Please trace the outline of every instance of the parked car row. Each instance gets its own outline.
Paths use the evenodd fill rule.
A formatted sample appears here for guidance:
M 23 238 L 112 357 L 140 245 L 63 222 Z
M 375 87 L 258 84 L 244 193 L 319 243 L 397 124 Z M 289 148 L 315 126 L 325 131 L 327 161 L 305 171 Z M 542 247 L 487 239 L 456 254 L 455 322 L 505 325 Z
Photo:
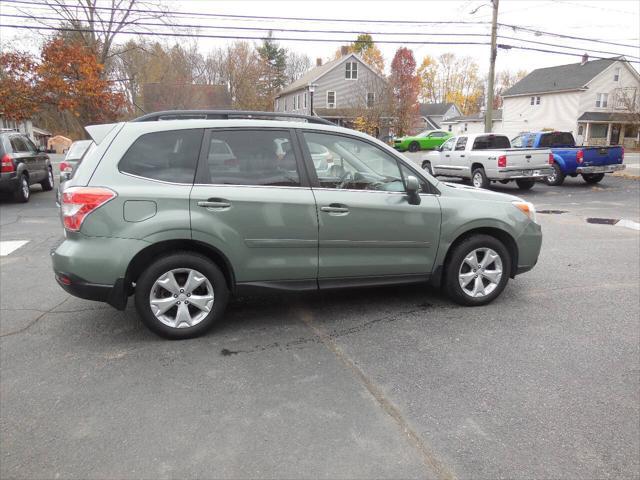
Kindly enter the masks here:
M 486 188 L 493 182 L 508 183 L 514 180 L 520 189 L 527 190 L 533 187 L 536 180 L 544 180 L 549 186 L 561 185 L 566 177 L 581 175 L 587 183 L 597 183 L 603 179 L 605 174 L 623 170 L 624 148 L 619 146 L 608 146 L 576 147 L 573 135 L 569 132 L 538 132 L 521 134 L 510 141 L 506 135 L 488 133 L 464 135 L 449 138 L 441 146 L 425 155 L 422 161 L 422 168 L 437 176 L 455 177 L 470 180 L 476 188 Z

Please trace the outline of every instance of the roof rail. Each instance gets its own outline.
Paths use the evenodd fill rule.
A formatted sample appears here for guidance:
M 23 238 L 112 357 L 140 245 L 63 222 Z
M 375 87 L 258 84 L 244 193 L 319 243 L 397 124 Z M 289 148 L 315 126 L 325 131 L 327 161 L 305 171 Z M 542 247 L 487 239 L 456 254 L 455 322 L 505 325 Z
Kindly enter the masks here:
M 132 122 L 137 122 L 167 120 L 192 119 L 223 119 L 223 120 L 244 118 L 247 119 L 296 119 L 305 120 L 309 123 L 321 124 L 335 126 L 335 124 L 321 117 L 290 113 L 280 112 L 252 111 L 234 110 L 167 110 L 147 114 L 132 120 Z

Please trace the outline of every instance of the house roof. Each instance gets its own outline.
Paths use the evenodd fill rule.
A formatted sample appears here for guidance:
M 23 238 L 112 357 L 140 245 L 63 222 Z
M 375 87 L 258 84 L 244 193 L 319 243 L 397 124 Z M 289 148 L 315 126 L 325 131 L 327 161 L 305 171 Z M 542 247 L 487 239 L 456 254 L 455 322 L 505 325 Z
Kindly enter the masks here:
M 484 112 L 480 112 L 470 115 L 453 117 L 441 122 L 445 124 L 453 123 L 468 122 L 480 121 L 484 122 L 485 115 Z M 492 118 L 493 121 L 497 121 L 502 120 L 502 109 L 494 110 L 493 109 Z
M 595 122 L 632 122 L 636 119 L 633 113 L 625 112 L 585 112 L 578 118 L 578 122 L 592 121 Z
M 278 93 L 278 96 L 301 89 L 314 82 L 347 59 L 353 57 L 372 71 L 378 75 L 364 60 L 354 53 L 349 54 L 325 63 L 323 65 L 314 67 L 297 80 L 284 88 Z
M 445 114 L 455 103 L 448 102 L 446 103 L 419 103 L 419 114 L 424 117 L 431 116 L 440 116 Z
M 502 94 L 503 97 L 560 91 L 575 90 L 582 89 L 595 77 L 621 58 L 616 56 L 615 58 L 603 59 L 589 61 L 584 64 L 578 63 L 538 69 L 533 71 Z

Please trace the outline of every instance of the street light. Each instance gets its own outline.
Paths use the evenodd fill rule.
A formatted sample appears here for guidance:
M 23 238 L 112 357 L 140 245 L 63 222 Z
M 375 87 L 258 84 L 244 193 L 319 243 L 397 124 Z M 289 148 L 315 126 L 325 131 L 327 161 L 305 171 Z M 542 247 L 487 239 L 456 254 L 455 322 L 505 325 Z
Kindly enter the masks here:
M 313 103 L 314 91 L 317 86 L 318 85 L 313 83 L 308 85 L 308 89 L 310 96 L 310 113 L 312 117 L 314 114 Z

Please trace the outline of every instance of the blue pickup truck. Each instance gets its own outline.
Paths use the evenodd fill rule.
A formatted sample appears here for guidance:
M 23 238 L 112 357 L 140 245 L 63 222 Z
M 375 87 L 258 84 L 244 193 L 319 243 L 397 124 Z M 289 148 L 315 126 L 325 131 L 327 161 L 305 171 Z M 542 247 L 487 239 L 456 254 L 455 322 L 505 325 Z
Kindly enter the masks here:
M 554 173 L 544 179 L 546 183 L 553 186 L 561 185 L 567 175 L 574 177 L 580 174 L 587 183 L 594 184 L 599 182 L 603 179 L 605 174 L 625 169 L 623 164 L 624 146 L 587 146 L 577 147 L 572 132 L 552 132 L 539 132 L 523 133 L 512 139 L 511 144 L 513 148 L 550 148 L 553 154 L 554 164 L 553 162 Z

